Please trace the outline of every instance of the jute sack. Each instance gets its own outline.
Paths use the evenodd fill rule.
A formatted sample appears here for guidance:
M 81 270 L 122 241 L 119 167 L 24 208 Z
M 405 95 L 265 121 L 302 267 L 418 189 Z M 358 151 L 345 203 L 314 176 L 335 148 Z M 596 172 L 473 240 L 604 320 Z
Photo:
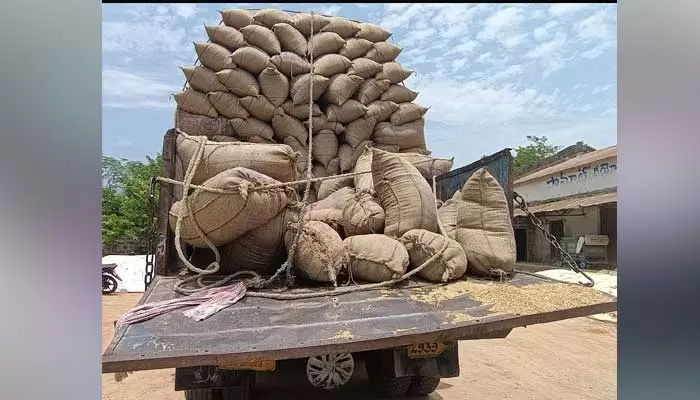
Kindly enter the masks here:
M 306 57 L 307 47 L 308 45 L 304 35 L 291 25 L 286 23 L 278 23 L 273 26 L 272 29 L 280 43 L 282 52 L 283 51 L 293 52 L 301 57 Z
M 190 113 L 212 117 L 219 117 L 218 113 L 209 100 L 206 95 L 193 89 L 188 89 L 173 95 L 178 108 Z
M 286 101 L 289 93 L 289 79 L 281 73 L 274 67 L 271 66 L 266 68 L 259 74 L 258 79 L 262 93 L 274 106 L 279 107 Z
M 352 277 L 360 280 L 372 282 L 382 282 L 387 281 L 401 277 L 406 271 L 409 264 L 409 257 L 407 251 L 399 241 L 384 235 L 378 234 L 370 234 L 368 235 L 357 235 L 346 238 L 343 242 L 349 261 L 348 270 Z
M 239 9 L 232 9 L 230 10 L 224 10 L 220 11 L 224 24 L 233 28 L 238 29 L 245 27 L 254 23 L 253 17 L 247 10 Z
M 219 117 L 215 118 L 189 113 L 181 109 L 177 109 L 176 112 L 175 127 L 194 136 L 205 136 L 209 137 L 218 136 L 233 136 L 234 133 L 228 119 Z
M 339 159 L 340 158 L 336 157 L 332 159 L 331 159 L 326 167 L 327 172 L 329 176 L 338 175 L 340 174 L 340 170 L 339 163 L 340 165 Z
M 359 76 L 364 79 L 368 79 L 374 77 L 378 73 L 382 71 L 382 65 L 374 61 L 367 58 L 358 58 L 353 60 L 351 65 L 347 71 L 348 74 L 353 75 Z
M 263 95 L 259 95 L 255 96 L 248 96 L 240 98 L 240 103 L 250 114 L 256 118 L 266 122 L 271 122 L 277 108 Z
M 462 277 L 466 271 L 467 267 L 467 257 L 460 244 L 456 241 L 440 234 L 421 229 L 414 229 L 403 234 L 400 240 L 405 247 L 408 253 L 410 261 L 410 269 L 416 268 L 421 265 L 441 250 L 447 241 L 446 247 L 438 258 L 422 269 L 416 274 L 420 277 L 432 282 L 448 282 Z
M 375 118 L 378 123 L 388 121 L 393 113 L 399 109 L 399 104 L 389 101 L 385 101 L 377 100 L 370 103 L 367 108 L 367 115 Z
M 468 258 L 470 271 L 483 275 L 498 275 L 499 270 L 507 273 L 512 272 L 516 259 L 516 247 L 508 203 L 503 190 L 496 179 L 484 168 L 473 173 L 462 189 L 462 202 L 458 205 L 456 236 L 456 240 L 461 244 Z
M 231 125 L 236 133 L 236 136 L 246 140 L 250 140 L 250 138 L 257 137 L 269 140 L 273 140 L 273 131 L 271 126 L 264 122 L 252 117 L 246 118 L 248 119 L 234 118 L 230 120 Z
M 407 123 L 415 121 L 423 117 L 427 112 L 430 108 L 413 103 L 403 103 L 399 105 L 398 110 L 391 114 L 390 118 L 390 122 L 394 125 L 398 125 Z
M 401 85 L 391 85 L 388 89 L 381 94 L 381 100 L 390 101 L 394 102 L 398 104 L 402 103 L 411 102 L 418 96 L 418 92 L 413 91 Z
M 322 28 L 330 22 L 330 18 L 322 15 L 317 14 L 303 13 L 299 13 L 294 16 L 292 25 L 307 38 L 312 35 L 311 34 L 312 29 L 314 33 L 321 32 Z
M 440 222 L 445 234 L 452 239 L 456 239 L 457 218 L 459 206 L 461 202 L 461 190 L 457 190 L 452 197 L 443 203 L 438 209 L 438 215 Z
M 352 64 L 352 62 L 347 58 L 338 54 L 329 54 L 322 56 L 314 62 L 314 73 L 329 78 L 338 74 L 345 73 Z
M 227 87 L 218 80 L 216 74 L 211 70 L 205 67 L 199 66 L 189 66 L 187 67 L 180 67 L 183 72 L 190 87 L 203 93 L 218 91 L 228 91 Z
M 373 46 L 373 42 L 365 39 L 355 38 L 347 39 L 345 46 L 339 51 L 339 54 L 346 57 L 351 60 L 364 56 Z
M 311 88 L 310 88 L 312 77 L 311 73 L 300 75 L 292 79 L 290 90 L 290 96 L 292 99 L 293 104 L 297 105 L 302 104 L 308 104 L 310 100 Z M 313 74 L 313 100 L 314 102 L 319 99 L 327 88 L 330 82 L 329 78 L 319 75 Z
M 368 79 L 362 84 L 355 94 L 354 98 L 360 102 L 364 105 L 367 105 L 382 97 L 385 92 L 390 88 L 391 84 L 388 80 L 384 80 Z
M 272 118 L 272 127 L 275 137 L 278 141 L 283 141 L 287 136 L 291 136 L 298 140 L 302 144 L 306 144 L 308 139 L 308 132 L 302 123 L 297 119 L 291 116 L 285 114 L 281 108 L 276 109 Z
M 310 63 L 293 52 L 284 51 L 279 54 L 275 55 L 270 58 L 270 62 L 282 73 L 289 78 L 309 73 L 311 70 L 311 65 Z
M 296 167 L 298 172 L 300 176 L 305 176 L 305 172 L 308 165 L 308 147 L 300 143 L 297 139 L 292 136 L 288 136 L 283 139 L 283 144 L 287 145 L 293 149 L 298 155 L 296 159 Z
M 254 75 L 243 69 L 239 68 L 232 68 L 223 70 L 216 73 L 217 79 L 229 89 L 234 94 L 240 97 L 251 96 L 256 96 L 260 94 L 260 90 L 259 85 Z
M 400 149 L 415 147 L 425 148 L 424 121 L 422 118 L 413 122 L 396 126 L 386 122 L 378 123 L 375 128 L 371 139 L 377 144 L 398 146 Z
M 429 183 L 432 183 L 432 178 L 442 175 L 450 171 L 453 165 L 453 159 L 448 159 L 434 158 L 420 154 L 414 153 L 400 153 L 399 155 L 411 163 Z
M 400 153 L 400 148 L 399 146 L 380 144 L 375 144 L 374 147 L 380 150 L 381 150 L 392 153 Z
M 338 150 L 338 139 L 334 132 L 328 130 L 324 130 L 313 136 L 313 143 L 312 152 L 313 158 L 326 168 L 331 159 L 336 157 Z
M 301 229 L 293 259 L 294 269 L 303 277 L 315 281 L 336 283 L 336 278 L 344 265 L 344 250 L 343 243 L 338 233 L 331 227 L 323 222 L 315 221 L 307 221 L 300 224 L 292 224 L 285 234 L 285 243 L 288 253 L 292 245 L 296 232 Z
M 326 177 L 328 176 L 328 172 L 326 168 L 322 165 L 318 163 L 313 163 L 312 172 L 312 176 L 315 178 L 321 178 Z M 311 183 L 317 194 L 320 188 L 321 181 L 318 181 Z
M 221 135 L 215 135 L 210 138 L 211 141 L 218 142 L 240 142 L 240 140 L 234 137 Z
M 372 152 L 371 148 L 365 147 L 356 162 L 353 172 L 357 173 L 362 172 L 366 172 L 359 175 L 355 175 L 353 178 L 355 187 L 358 193 L 366 192 L 370 193 L 374 193 L 374 187 L 371 170 L 372 164 Z
M 281 107 L 286 114 L 294 117 L 301 120 L 307 120 L 309 116 L 308 104 L 300 104 L 296 105 L 289 99 L 283 103 Z M 318 117 L 323 114 L 318 104 L 314 103 L 312 107 L 312 116 Z
M 268 28 L 272 28 L 276 24 L 282 23 L 287 24 L 292 24 L 292 17 L 285 12 L 277 9 L 263 9 L 257 11 L 253 16 L 254 21 L 263 25 Z
M 394 45 L 387 42 L 376 42 L 373 46 L 367 53 L 365 57 L 381 64 L 391 62 L 395 60 L 398 57 L 402 50 L 400 47 Z
M 325 114 L 320 114 L 322 115 L 312 117 L 312 131 L 315 133 L 325 130 L 333 131 L 337 135 L 339 135 L 345 131 L 345 126 L 338 122 L 329 122 Z M 308 127 L 309 122 L 308 117 L 304 120 L 304 124 Z
M 345 18 L 339 17 L 331 17 L 329 23 L 321 29 L 321 32 L 332 32 L 338 34 L 342 38 L 351 38 L 355 36 L 360 29 L 358 24 Z
M 363 142 L 370 139 L 373 133 L 374 128 L 376 124 L 376 120 L 374 118 L 365 116 L 357 119 L 347 125 L 344 134 L 344 141 L 354 148 L 358 146 Z
M 374 24 L 368 23 L 358 23 L 359 29 L 356 35 L 357 38 L 364 39 L 368 40 L 372 42 L 379 42 L 386 41 L 391 35 L 391 33 Z
M 232 168 L 218 174 L 204 182 L 202 186 L 209 188 L 231 191 L 225 194 L 209 192 L 198 188 L 187 198 L 188 212 L 181 201 L 174 203 L 170 211 L 170 226 L 175 228 L 178 215 L 182 216 L 181 231 L 181 239 L 192 246 L 199 247 L 207 247 L 206 241 L 199 235 L 197 226 L 214 245 L 219 246 L 236 239 L 245 233 L 262 225 L 282 211 L 287 203 L 287 196 L 284 188 L 254 191 L 250 189 L 261 185 L 274 184 L 279 182 L 255 171 L 244 168 Z
M 252 136 L 254 137 L 247 138 L 246 141 L 250 143 L 265 144 L 275 144 L 277 143 L 273 140 L 272 140 L 257 136 Z
M 255 76 L 259 75 L 267 66 L 270 59 L 269 55 L 262 50 L 251 46 L 247 46 L 235 50 L 231 56 L 231 58 L 236 65 Z M 232 68 L 231 66 L 226 68 Z
M 353 177 L 344 177 L 342 178 L 330 179 L 322 181 L 320 184 L 317 196 L 318 200 L 322 200 L 326 198 L 331 194 L 342 188 L 347 187 L 352 188 L 354 184 L 353 181 Z
M 414 153 L 429 156 L 433 153 L 431 151 L 424 148 L 418 147 L 411 147 L 409 148 L 401 149 L 397 152 L 404 153 Z
M 342 236 L 342 221 L 343 215 L 341 210 L 333 209 L 321 209 L 317 210 L 310 210 L 305 213 L 304 218 L 305 221 L 317 221 L 322 222 L 328 225 L 336 231 Z
M 340 106 L 334 105 L 332 104 L 327 107 L 326 117 L 328 122 L 338 122 L 346 124 L 364 116 L 367 112 L 368 108 L 357 100 L 349 99 Z
M 383 232 L 385 220 L 385 214 L 379 203 L 367 192 L 360 192 L 355 195 L 345 206 L 342 213 L 343 219 L 342 223 L 344 231 L 347 236 L 351 236 L 367 234 L 378 234 Z
M 211 42 L 218 44 L 232 51 L 248 45 L 242 33 L 236 29 L 225 25 L 205 25 L 206 32 Z
M 323 55 L 328 54 L 336 53 L 345 45 L 345 41 L 341 36 L 336 33 L 330 32 L 321 32 L 317 34 L 315 33 L 309 40 L 309 48 L 311 49 L 314 59 L 318 58 Z
M 377 74 L 376 79 L 384 79 L 389 80 L 393 84 L 397 84 L 407 79 L 415 71 L 406 69 L 398 63 L 394 61 L 382 64 L 382 71 Z
M 201 43 L 195 42 L 194 45 L 199 60 L 203 66 L 216 72 L 226 69 L 235 68 L 235 65 L 231 58 L 231 52 L 224 47 L 215 43 Z
M 424 229 L 434 232 L 438 231 L 435 199 L 430 186 L 416 168 L 412 166 L 409 162 L 398 155 L 378 150 L 372 149 L 372 174 L 375 190 L 386 215 L 385 229 L 384 233 L 391 236 L 399 237 L 409 230 L 414 229 Z
M 254 46 L 264 51 L 269 55 L 279 54 L 281 51 L 281 45 L 274 32 L 265 26 L 255 25 L 250 25 L 240 29 L 241 34 L 242 33 L 245 40 L 249 45 Z
M 331 78 L 327 89 L 323 94 L 322 98 L 330 104 L 341 105 L 353 96 L 363 82 L 363 78 L 355 75 L 339 74 Z
M 246 109 L 240 104 L 240 98 L 228 92 L 217 91 L 207 93 L 206 96 L 218 113 L 227 118 L 240 118 L 245 119 L 249 117 L 250 115 Z
M 295 166 L 296 160 L 296 155 L 289 146 L 278 144 L 228 143 L 207 142 L 205 145 L 204 154 L 199 163 L 191 183 L 197 185 L 218 174 L 231 168 L 240 167 L 248 168 L 282 182 L 289 182 L 297 179 Z M 177 152 L 185 169 L 193 157 L 198 146 L 196 138 L 180 134 L 176 138 Z
M 348 201 L 354 197 L 355 192 L 353 188 L 349 187 L 344 187 L 332 193 L 328 197 L 319 200 L 312 204 L 309 204 L 308 209 L 311 210 L 334 209 L 342 211 L 345 205 Z
M 308 195 L 307 199 L 310 204 L 316 202 L 317 200 L 317 192 L 312 188 L 311 188 Z M 300 198 L 303 196 L 299 196 Z M 302 193 L 303 195 L 303 192 Z
M 353 170 L 358 159 L 364 150 L 366 146 L 371 144 L 371 141 L 367 140 L 362 142 L 355 148 L 346 143 L 339 146 L 338 155 L 339 160 L 340 158 L 340 168 L 342 172 L 350 171 Z

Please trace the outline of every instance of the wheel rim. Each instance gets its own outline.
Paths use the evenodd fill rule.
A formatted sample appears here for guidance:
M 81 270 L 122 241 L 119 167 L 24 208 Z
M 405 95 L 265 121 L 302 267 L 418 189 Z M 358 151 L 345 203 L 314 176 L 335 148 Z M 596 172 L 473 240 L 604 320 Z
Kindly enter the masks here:
M 332 354 L 320 356 L 310 357 L 307 362 L 307 378 L 313 386 L 328 390 L 339 387 L 347 383 L 353 375 L 354 369 L 354 360 L 351 354 L 347 353 L 341 354 Z
M 103 292 L 112 292 L 116 290 L 117 283 L 115 282 L 117 281 L 112 278 L 108 277 L 104 277 L 103 280 Z

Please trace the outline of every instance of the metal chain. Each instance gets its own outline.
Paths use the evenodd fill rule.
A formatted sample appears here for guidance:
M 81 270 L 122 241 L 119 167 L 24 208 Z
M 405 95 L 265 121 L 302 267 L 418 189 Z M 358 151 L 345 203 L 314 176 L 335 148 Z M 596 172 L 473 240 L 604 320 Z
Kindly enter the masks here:
M 543 222 L 528 209 L 526 201 L 516 192 L 513 193 L 513 198 L 520 210 L 522 210 L 529 218 L 533 225 L 539 229 L 543 233 L 546 240 L 559 252 L 562 257 L 562 261 L 566 263 L 570 269 L 583 275 L 589 282 L 581 282 L 581 284 L 589 287 L 593 287 L 595 283 L 593 279 L 579 268 L 571 255 L 561 247 L 556 237 L 551 234 L 545 227 Z
M 156 211 L 157 205 L 155 199 L 155 193 L 157 182 L 156 176 L 150 181 L 148 196 L 147 200 L 149 212 L 149 226 L 147 242 L 146 260 L 146 264 L 144 282 L 147 290 L 154 278 L 155 254 L 154 244 L 156 232 L 156 227 L 157 223 L 156 218 Z

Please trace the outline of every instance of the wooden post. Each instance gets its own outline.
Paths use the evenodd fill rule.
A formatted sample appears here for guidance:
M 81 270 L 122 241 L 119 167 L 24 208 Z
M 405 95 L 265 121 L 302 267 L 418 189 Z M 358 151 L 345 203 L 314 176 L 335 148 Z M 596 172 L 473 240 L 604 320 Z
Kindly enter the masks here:
M 174 235 L 169 228 L 169 210 L 174 200 L 173 185 L 160 183 L 160 187 L 157 214 L 157 223 L 155 264 L 154 275 L 166 275 L 171 272 L 169 267 L 169 263 L 173 250 Z M 168 178 L 175 179 L 177 161 L 176 146 L 176 140 L 177 134 L 174 129 L 169 129 L 164 136 L 162 155 L 163 163 L 162 176 Z

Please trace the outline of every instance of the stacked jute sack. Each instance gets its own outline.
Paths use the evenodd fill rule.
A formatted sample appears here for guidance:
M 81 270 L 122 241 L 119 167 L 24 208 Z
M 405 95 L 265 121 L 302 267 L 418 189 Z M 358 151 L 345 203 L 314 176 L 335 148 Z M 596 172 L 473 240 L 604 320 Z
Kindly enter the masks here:
M 502 188 L 484 169 L 474 174 L 463 189 L 438 209 L 429 181 L 452 169 L 452 160 L 431 158 L 424 141 L 424 118 L 427 108 L 412 103 L 417 94 L 399 84 L 412 73 L 394 61 L 402 49 L 386 42 L 391 34 L 374 25 L 309 14 L 290 15 L 278 10 L 262 10 L 252 14 L 244 10 L 222 11 L 224 25 L 205 26 L 212 43 L 194 44 L 202 66 L 183 68 L 189 87 L 177 95 L 176 127 L 182 132 L 177 139 L 177 152 L 185 170 L 192 162 L 191 184 L 203 186 L 192 191 L 185 203 L 176 202 L 170 211 L 172 229 L 180 219 L 179 237 L 186 243 L 198 248 L 215 246 L 220 254 L 221 273 L 250 270 L 263 274 L 274 273 L 294 246 L 293 262 L 295 273 L 310 280 L 336 283 L 341 274 L 358 281 L 380 282 L 396 279 L 432 258 L 436 259 L 416 274 L 429 281 L 444 282 L 460 278 L 467 270 L 485 276 L 513 270 L 515 247 L 508 206 Z M 299 203 L 301 185 L 283 185 L 303 177 L 308 167 L 317 179 L 306 203 Z M 203 269 L 213 261 L 206 251 L 195 253 L 192 263 Z M 309 138 L 311 137 L 313 164 L 308 166 Z M 333 177 L 346 172 L 357 172 L 355 176 Z M 311 97 L 310 80 L 315 88 Z

